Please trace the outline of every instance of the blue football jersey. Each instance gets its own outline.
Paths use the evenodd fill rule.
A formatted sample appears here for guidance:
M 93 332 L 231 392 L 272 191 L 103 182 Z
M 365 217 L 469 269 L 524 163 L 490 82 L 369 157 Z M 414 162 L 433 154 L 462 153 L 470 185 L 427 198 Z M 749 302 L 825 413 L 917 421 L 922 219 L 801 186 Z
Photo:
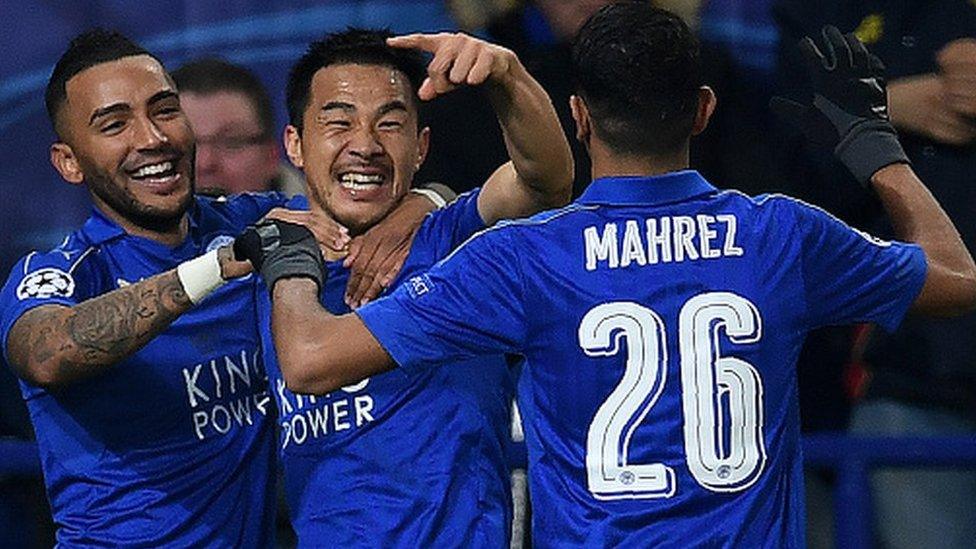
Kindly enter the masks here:
M 60 546 L 198 547 L 267 547 L 273 543 L 275 504 L 273 485 L 273 414 L 257 329 L 257 276 L 229 282 L 183 315 L 136 353 L 97 376 L 51 391 L 21 381 L 21 389 L 34 426 L 46 485 Z M 197 199 L 190 211 L 189 237 L 175 249 L 128 233 L 96 210 L 81 229 L 69 235 L 62 245 L 47 253 L 32 253 L 17 263 L 2 291 L 0 325 L 5 363 L 11 326 L 28 310 L 48 304 L 73 305 L 176 267 L 180 263 L 231 241 L 239 232 L 285 200 L 279 195 L 243 195 L 226 200 Z
M 269 377 L 279 414 L 279 445 L 289 511 L 301 547 L 502 547 L 508 544 L 511 516 L 511 497 L 505 456 L 515 385 L 501 354 L 456 362 L 451 368 L 384 373 L 324 396 L 301 396 L 287 390 L 276 360 L 270 328 L 270 302 L 264 301 L 261 324 Z M 485 225 L 477 211 L 477 192 L 470 192 L 424 219 L 397 281 L 422 273 Z M 327 263 L 328 276 L 322 296 L 322 305 L 335 314 L 350 312 L 343 299 L 350 272 L 339 261 Z M 308 209 L 307 199 L 298 196 L 287 205 L 293 209 Z
M 719 192 L 692 170 L 650 178 L 608 178 L 595 180 L 579 200 L 566 208 L 485 230 L 425 275 L 414 276 L 391 296 L 361 308 L 357 313 L 406 374 L 483 353 L 521 353 L 526 363 L 517 391 L 528 444 L 534 543 L 539 546 L 708 547 L 795 547 L 803 545 L 803 496 L 795 361 L 807 331 L 826 324 L 873 321 L 888 329 L 895 327 L 920 290 L 927 270 L 922 250 L 914 245 L 878 241 L 854 230 L 820 210 L 783 196 L 750 197 L 734 191 Z

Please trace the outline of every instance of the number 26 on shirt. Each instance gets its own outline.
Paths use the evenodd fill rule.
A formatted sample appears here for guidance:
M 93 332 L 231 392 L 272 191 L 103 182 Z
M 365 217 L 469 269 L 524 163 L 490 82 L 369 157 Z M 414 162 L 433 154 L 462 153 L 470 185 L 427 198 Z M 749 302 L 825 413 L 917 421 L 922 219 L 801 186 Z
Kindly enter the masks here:
M 754 343 L 761 337 L 761 319 L 755 306 L 743 297 L 728 292 L 711 292 L 697 295 L 686 302 L 681 309 L 678 328 L 686 461 L 694 480 L 709 491 L 734 492 L 746 489 L 756 481 L 764 467 L 766 456 L 763 440 L 762 381 L 757 370 L 744 360 L 719 355 L 720 330 L 724 329 L 725 337 L 737 344 Z M 611 356 L 619 353 L 621 337 L 627 340 L 627 357 L 622 379 L 596 413 L 589 427 L 586 448 L 586 465 L 589 491 L 598 499 L 635 499 L 672 497 L 675 492 L 675 470 L 662 463 L 632 463 L 628 457 L 631 436 L 663 393 L 668 363 L 665 326 L 660 316 L 651 309 L 632 302 L 610 302 L 595 307 L 584 316 L 579 328 L 579 344 L 588 356 Z

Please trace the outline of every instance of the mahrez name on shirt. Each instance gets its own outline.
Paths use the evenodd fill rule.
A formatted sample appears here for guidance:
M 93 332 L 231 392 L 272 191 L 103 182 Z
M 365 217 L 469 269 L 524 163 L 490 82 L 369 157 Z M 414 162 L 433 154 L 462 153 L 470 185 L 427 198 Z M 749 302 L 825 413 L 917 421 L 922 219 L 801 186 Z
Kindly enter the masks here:
M 634 219 L 607 223 L 601 229 L 596 226 L 587 226 L 583 231 L 586 270 L 594 271 L 598 268 L 622 268 L 632 265 L 643 266 L 667 263 L 742 256 L 745 251 L 736 243 L 737 229 L 737 218 L 731 214 L 699 214 L 694 216 L 679 215 L 648 218 L 642 221 Z

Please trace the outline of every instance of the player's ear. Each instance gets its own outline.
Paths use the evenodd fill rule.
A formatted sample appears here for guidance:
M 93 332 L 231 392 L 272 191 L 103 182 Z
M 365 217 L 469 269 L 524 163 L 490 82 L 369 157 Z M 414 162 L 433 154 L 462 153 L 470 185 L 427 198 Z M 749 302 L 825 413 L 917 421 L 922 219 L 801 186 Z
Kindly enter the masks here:
M 304 168 L 304 163 L 301 145 L 301 138 L 300 131 L 294 126 L 289 124 L 284 128 L 283 138 L 283 142 L 286 153 L 291 163 L 297 168 Z
M 418 156 L 415 169 L 419 170 L 420 166 L 424 163 L 429 150 L 430 136 L 431 131 L 429 127 L 425 127 L 418 133 Z
M 587 146 L 592 132 L 591 120 L 587 105 L 583 99 L 577 95 L 573 95 L 569 98 L 571 113 L 575 123 L 576 129 L 576 139 Z
M 51 145 L 50 152 L 50 160 L 52 164 L 66 182 L 73 184 L 81 184 L 85 178 L 78 160 L 70 146 L 64 142 L 58 141 Z
M 703 86 L 699 89 L 698 98 L 698 106 L 692 129 L 692 135 L 697 135 L 705 130 L 717 104 L 717 97 L 713 90 L 707 86 Z

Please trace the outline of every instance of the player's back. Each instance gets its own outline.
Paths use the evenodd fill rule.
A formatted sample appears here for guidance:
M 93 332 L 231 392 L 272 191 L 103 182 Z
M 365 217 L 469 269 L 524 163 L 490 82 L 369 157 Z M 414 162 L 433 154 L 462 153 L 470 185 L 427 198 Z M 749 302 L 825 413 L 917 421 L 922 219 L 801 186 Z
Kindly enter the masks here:
M 848 293 L 878 292 L 874 278 L 847 288 L 831 284 L 831 259 L 891 245 L 865 239 L 825 213 L 783 196 L 751 198 L 738 192 L 718 192 L 692 171 L 658 178 L 621 178 L 601 181 L 572 206 L 511 227 L 510 245 L 518 249 L 523 307 L 527 314 L 523 349 L 528 364 L 520 384 L 520 403 L 528 431 L 535 539 L 544 544 L 647 546 L 803 546 L 802 480 L 795 361 L 806 332 L 817 324 L 863 318 L 888 322 L 881 311 L 851 308 Z M 905 285 L 920 288 L 918 275 Z
M 538 546 L 769 547 L 803 546 L 802 486 L 794 362 L 806 332 L 816 326 L 857 321 L 876 322 L 889 330 L 896 326 L 920 290 L 926 275 L 925 257 L 918 246 L 873 240 L 817 209 L 785 197 L 750 198 L 737 192 L 719 192 L 694 171 L 657 176 L 596 179 L 574 205 L 481 232 L 426 274 L 411 279 L 392 296 L 356 312 L 401 368 L 412 370 L 491 352 L 521 353 L 527 362 L 519 383 L 519 399 L 529 452 L 530 491 L 533 499 L 533 543 Z

